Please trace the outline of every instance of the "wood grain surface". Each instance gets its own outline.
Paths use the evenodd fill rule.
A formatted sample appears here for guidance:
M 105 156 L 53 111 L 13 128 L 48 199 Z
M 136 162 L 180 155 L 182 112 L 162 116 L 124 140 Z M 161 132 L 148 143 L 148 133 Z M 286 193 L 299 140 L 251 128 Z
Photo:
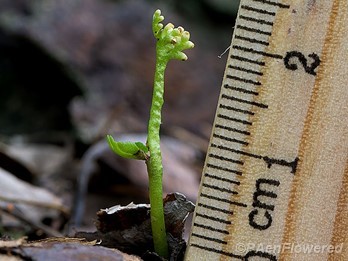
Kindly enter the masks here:
M 341 0 L 242 0 L 233 36 L 212 133 L 202 177 L 199 198 L 197 202 L 194 220 L 185 260 L 348 260 L 348 93 L 348 1 Z

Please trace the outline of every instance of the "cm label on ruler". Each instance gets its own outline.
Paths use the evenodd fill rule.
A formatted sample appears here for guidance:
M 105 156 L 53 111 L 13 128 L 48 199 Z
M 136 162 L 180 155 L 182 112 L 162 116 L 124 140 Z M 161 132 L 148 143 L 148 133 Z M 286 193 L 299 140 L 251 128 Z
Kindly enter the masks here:
M 199 196 L 196 206 L 193 224 L 185 259 L 190 260 L 348 260 L 348 168 L 347 164 L 348 146 L 348 75 L 348 2 L 344 0 L 242 0 L 240 6 L 225 72 L 209 147 L 203 172 Z

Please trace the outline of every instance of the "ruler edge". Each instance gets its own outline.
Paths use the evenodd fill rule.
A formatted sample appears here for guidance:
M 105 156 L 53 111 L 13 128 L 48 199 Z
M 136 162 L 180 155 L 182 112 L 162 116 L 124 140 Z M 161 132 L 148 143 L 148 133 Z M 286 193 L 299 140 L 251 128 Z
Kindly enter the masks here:
M 190 248 L 190 244 L 192 233 L 194 226 L 194 222 L 196 218 L 197 206 L 197 202 L 199 201 L 203 186 L 205 178 L 205 174 L 207 167 L 207 162 L 211 148 L 211 146 L 215 129 L 219 107 L 219 101 L 221 100 L 223 92 L 223 84 L 226 78 L 228 69 L 228 63 L 229 57 L 231 57 L 233 51 L 232 44 L 235 38 L 236 31 L 235 29 L 237 24 L 238 24 L 240 17 L 239 19 L 240 13 L 242 8 L 241 8 L 243 0 L 241 0 L 239 6 L 234 26 L 232 26 L 233 29 L 232 36 L 229 47 L 229 50 L 224 71 L 223 77 L 221 82 L 219 95 L 217 101 L 217 105 L 215 109 L 215 111 L 213 123 L 208 145 L 204 162 L 203 168 L 201 174 L 201 179 L 198 192 L 198 196 L 195 205 L 195 209 L 192 218 L 192 223 L 190 227 L 190 232 L 188 240 L 187 247 L 185 254 L 184 260 L 189 261 L 187 258 L 188 253 Z

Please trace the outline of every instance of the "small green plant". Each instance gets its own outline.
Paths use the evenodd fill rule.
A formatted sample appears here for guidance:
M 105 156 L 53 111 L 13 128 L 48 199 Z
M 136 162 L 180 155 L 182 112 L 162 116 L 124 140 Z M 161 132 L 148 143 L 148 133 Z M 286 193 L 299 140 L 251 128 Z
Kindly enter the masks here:
M 173 59 L 186 61 L 188 57 L 182 52 L 195 46 L 189 39 L 191 35 L 181 27 L 175 28 L 173 24 L 168 23 L 164 28 L 162 22 L 164 19 L 160 10 L 156 10 L 153 16 L 152 28 L 156 41 L 156 66 L 155 70 L 153 95 L 148 126 L 148 133 L 146 145 L 140 142 L 116 142 L 111 135 L 107 135 L 107 139 L 110 146 L 113 151 L 120 156 L 133 159 L 144 160 L 146 164 L 149 178 L 149 194 L 151 209 L 151 222 L 153 239 L 155 251 L 162 257 L 168 257 L 168 247 L 165 226 L 163 206 L 163 195 L 162 180 L 163 172 L 162 159 L 160 147 L 160 137 L 161 111 L 164 100 L 163 98 L 164 90 L 164 76 L 166 67 L 169 61 Z

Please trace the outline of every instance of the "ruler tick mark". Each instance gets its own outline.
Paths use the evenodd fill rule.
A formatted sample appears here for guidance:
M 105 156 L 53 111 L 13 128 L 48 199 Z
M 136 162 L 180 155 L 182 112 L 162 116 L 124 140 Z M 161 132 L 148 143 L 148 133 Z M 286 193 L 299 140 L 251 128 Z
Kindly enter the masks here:
M 222 125 L 218 124 L 216 124 L 215 127 L 216 128 L 224 129 L 225 130 L 238 133 L 249 136 L 250 134 L 250 132 L 242 130 L 237 129 Z
M 238 45 L 233 45 L 232 48 L 238 50 L 255 54 L 259 54 L 264 56 L 273 58 L 278 59 L 283 59 L 283 56 L 276 54 L 269 53 L 261 51 L 258 51 L 254 49 L 250 48 L 243 47 Z
M 283 159 L 281 159 L 271 158 L 267 156 L 263 156 L 247 152 L 241 150 L 237 150 L 232 148 L 221 145 L 217 145 L 213 143 L 211 143 L 211 147 L 228 151 L 250 157 L 258 159 L 263 159 L 266 163 L 268 168 L 271 168 L 274 164 L 291 168 L 291 173 L 295 174 L 297 167 L 299 159 L 297 156 L 295 160 L 290 162 Z
M 205 214 L 203 214 L 196 212 L 196 216 L 206 219 L 214 221 L 225 224 L 229 225 L 233 223 L 232 222 L 227 220 L 222 219 L 211 216 L 209 216 Z
M 267 105 L 260 103 L 259 103 L 252 101 L 245 100 L 231 96 L 230 96 L 223 94 L 221 97 L 225 99 L 226 99 L 242 103 L 244 103 L 256 106 L 262 108 L 268 108 L 268 105 Z
M 239 112 L 244 114 L 253 115 L 256 113 L 246 110 L 244 110 L 230 106 L 225 105 L 221 104 L 220 103 L 219 108 L 221 108 L 233 111 Z
M 221 145 L 211 144 L 211 147 L 213 147 L 224 150 L 229 151 L 234 153 L 239 154 L 246 156 L 255 158 L 260 159 L 264 158 L 262 156 L 250 153 L 239 150 L 234 149 Z
M 245 164 L 241 161 L 232 159 L 221 156 L 214 154 L 210 153 L 209 155 L 210 157 L 218 159 L 222 161 L 226 161 L 237 164 L 241 165 Z
M 251 0 L 255 2 L 259 2 L 261 3 L 270 5 L 280 7 L 278 8 L 283 8 L 287 9 L 290 8 L 290 5 L 279 3 L 267 0 Z
M 233 180 L 225 178 L 224 178 L 214 175 L 207 173 L 203 174 L 207 177 L 217 180 L 223 181 L 229 183 L 237 185 L 240 185 L 240 182 L 238 181 Z
M 254 28 L 245 26 L 237 25 L 236 29 L 237 28 L 238 29 L 247 31 L 260 34 L 265 35 L 271 36 L 272 34 L 272 33 L 267 31 L 263 31 L 259 29 Z
M 227 78 L 242 82 L 254 85 L 260 86 L 261 84 L 260 82 L 251 80 L 249 79 L 241 78 L 236 76 L 230 75 L 226 75 Z
M 224 88 L 229 89 L 240 92 L 247 94 L 248 94 L 257 95 L 255 96 L 259 95 L 259 93 L 254 91 L 243 89 L 245 88 L 242 88 L 231 86 L 227 84 L 226 85 L 225 83 Z
M 217 114 L 217 117 L 223 119 L 236 122 L 241 123 L 246 125 L 250 125 L 251 126 L 252 124 L 253 123 L 245 120 L 243 120 L 239 119 L 230 117 L 226 115 L 221 114 Z
M 229 215 L 233 215 L 233 212 L 225 209 L 223 209 L 216 207 L 201 203 L 198 203 L 198 206 L 211 210 L 221 212 Z
M 208 167 L 215 169 L 216 169 L 228 172 L 233 173 L 237 175 L 242 175 L 242 172 L 240 171 L 235 170 L 223 167 L 208 163 L 207 166 Z
M 233 201 L 226 199 L 213 196 L 203 193 L 200 193 L 201 197 L 203 197 L 214 200 L 230 204 L 242 207 L 247 207 L 247 205 L 243 203 Z
M 210 226 L 204 225 L 196 222 L 195 221 L 194 226 L 198 227 L 211 231 L 220 233 L 228 235 L 230 233 L 226 230 L 218 229 Z
M 236 70 L 241 71 L 248 73 L 257 75 L 262 76 L 263 74 L 262 72 L 249 69 L 244 68 L 242 67 L 230 65 L 228 65 L 228 68 Z
M 232 253 L 227 252 L 222 250 L 217 249 L 204 246 L 202 246 L 198 244 L 192 243 L 190 246 L 198 248 L 202 250 L 215 253 L 226 256 L 231 257 L 242 260 L 246 259 L 243 257 L 245 256 L 236 255 Z
M 255 8 L 247 5 L 242 5 L 241 8 L 249 11 L 256 12 L 261 14 L 265 14 L 273 16 L 277 15 L 276 14 L 275 12 L 272 12 L 262 9 Z
M 268 21 L 261 19 L 257 19 L 255 18 L 242 15 L 240 15 L 239 18 L 247 21 L 256 22 L 256 23 L 268 25 L 273 26 L 273 22 Z
M 227 244 L 227 241 L 222 240 L 215 238 L 202 235 L 196 233 L 192 233 L 191 236 L 197 237 L 203 239 L 210 241 L 211 241 L 221 244 Z
M 260 65 L 261 66 L 265 66 L 265 62 L 249 59 L 241 56 L 231 55 L 230 57 L 231 59 L 235 59 L 240 61 L 249 63 L 254 64 Z
M 209 188 L 215 190 L 217 190 L 221 192 L 225 192 L 236 195 L 238 194 L 238 192 L 230 190 L 231 189 L 222 188 L 218 186 L 207 184 L 206 183 L 201 185 L 204 187 Z
M 235 38 L 238 39 L 252 43 L 255 43 L 267 46 L 269 46 L 269 43 L 265 41 L 263 41 L 253 38 L 244 37 L 239 35 L 235 35 Z
M 224 140 L 237 143 L 244 145 L 248 145 L 248 143 L 244 141 L 239 140 L 232 138 L 227 137 L 222 135 L 219 135 L 214 133 L 213 136 L 213 137 Z

